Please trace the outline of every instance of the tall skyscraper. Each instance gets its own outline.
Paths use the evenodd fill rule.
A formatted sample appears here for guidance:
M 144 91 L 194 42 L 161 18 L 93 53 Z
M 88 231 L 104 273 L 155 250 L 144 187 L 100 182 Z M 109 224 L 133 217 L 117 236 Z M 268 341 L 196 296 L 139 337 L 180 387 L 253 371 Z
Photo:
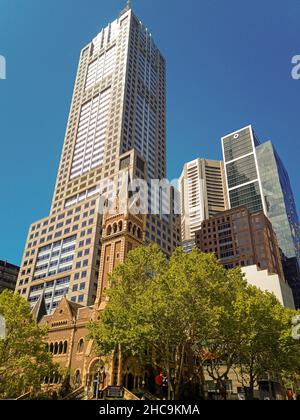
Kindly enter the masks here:
M 235 208 L 244 205 L 248 207 L 251 212 L 257 212 L 263 210 L 266 214 L 266 209 L 264 200 L 256 153 L 256 147 L 260 144 L 251 126 L 250 126 L 222 138 L 222 143 L 225 168 L 226 181 L 227 185 L 229 204 L 231 208 Z
M 193 161 L 185 164 L 182 174 L 179 180 L 179 188 L 181 199 L 182 229 L 182 238 L 184 242 L 194 242 L 195 238 L 195 234 L 201 227 L 203 221 L 227 209 L 228 207 L 224 173 L 224 167 L 222 162 L 203 159 L 197 159 Z
M 296 307 L 300 309 L 300 237 L 299 220 L 295 201 L 288 173 L 273 145 L 271 141 L 262 144 L 256 148 L 257 157 L 264 196 L 268 215 L 277 234 L 279 246 L 283 254 L 283 268 L 293 292 Z
M 253 130 L 252 125 L 240 130 L 222 138 L 222 143 L 229 203 L 231 208 L 235 208 L 244 205 L 252 212 L 263 210 L 270 220 L 277 237 L 279 246 L 283 254 L 283 266 L 286 278 L 293 292 L 296 307 L 300 309 L 300 244 L 299 221 L 295 202 L 288 174 L 274 147 L 271 142 L 260 143 Z
M 119 191 L 119 173 L 126 171 L 129 180 L 142 179 L 150 184 L 152 179 L 162 180 L 166 174 L 166 61 L 156 46 L 150 33 L 134 15 L 131 8 L 130 1 L 117 19 L 102 30 L 81 52 L 71 107 L 50 215 L 30 226 L 17 288 L 18 292 L 34 305 L 44 293 L 48 313 L 55 309 L 64 295 L 71 301 L 84 305 L 92 305 L 96 299 L 99 277 L 102 237 L 102 216 L 98 211 L 100 203 L 112 200 Z M 164 215 L 160 205 L 157 214 L 147 216 L 146 236 L 147 242 L 154 241 L 167 253 L 171 253 L 174 248 L 180 244 L 180 219 L 172 213 Z M 168 195 L 174 195 L 171 188 Z

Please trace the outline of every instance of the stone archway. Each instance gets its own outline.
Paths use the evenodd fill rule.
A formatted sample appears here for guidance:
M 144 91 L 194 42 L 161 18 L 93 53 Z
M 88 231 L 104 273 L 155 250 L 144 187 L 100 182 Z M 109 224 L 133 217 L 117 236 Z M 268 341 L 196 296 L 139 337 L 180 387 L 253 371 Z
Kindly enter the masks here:
M 99 393 L 109 385 L 109 368 L 102 359 L 96 358 L 90 363 L 87 374 L 87 379 L 86 383 L 88 394 L 94 398 L 97 398 L 97 392 L 99 396 Z

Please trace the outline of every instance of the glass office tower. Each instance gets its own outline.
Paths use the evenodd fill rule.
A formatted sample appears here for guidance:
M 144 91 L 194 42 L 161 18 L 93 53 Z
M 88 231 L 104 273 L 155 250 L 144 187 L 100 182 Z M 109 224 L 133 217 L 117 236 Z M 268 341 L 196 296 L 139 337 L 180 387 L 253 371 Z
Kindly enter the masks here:
M 268 215 L 277 234 L 279 245 L 283 254 L 283 266 L 286 276 L 293 291 L 296 307 L 300 308 L 300 275 L 299 271 L 300 261 L 300 239 L 299 220 L 294 197 L 288 173 L 287 172 L 272 143 L 270 141 L 259 145 L 256 149 L 257 157 L 262 187 Z
M 260 143 L 251 125 L 222 138 L 222 143 L 229 203 L 231 209 L 244 205 L 253 213 L 263 210 L 270 220 L 277 237 L 282 256 L 285 277 L 293 291 L 296 308 L 300 308 L 300 242 L 299 221 L 295 202 L 288 174 L 271 142 Z
M 244 205 L 252 212 L 265 211 L 265 203 L 264 203 L 261 183 L 256 155 L 256 147 L 260 144 L 253 131 L 252 127 L 250 126 L 222 138 L 223 151 L 225 167 L 225 171 L 229 202 L 232 209 Z

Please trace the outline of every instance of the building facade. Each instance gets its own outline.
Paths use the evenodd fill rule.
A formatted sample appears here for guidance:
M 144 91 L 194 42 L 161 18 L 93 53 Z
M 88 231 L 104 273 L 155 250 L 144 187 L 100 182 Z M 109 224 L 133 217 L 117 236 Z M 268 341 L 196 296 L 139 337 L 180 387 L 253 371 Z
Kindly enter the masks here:
M 179 180 L 179 188 L 181 200 L 182 228 L 182 239 L 187 249 L 195 241 L 195 234 L 201 227 L 201 223 L 205 220 L 221 212 L 225 211 L 228 207 L 224 173 L 224 167 L 222 162 L 203 159 L 197 159 L 193 161 L 185 164 L 182 174 Z
M 292 290 L 286 281 L 281 278 L 278 274 L 270 274 L 268 270 L 262 270 L 257 267 L 257 265 L 251 265 L 253 266 L 242 267 L 242 272 L 245 278 L 249 284 L 256 287 L 265 292 L 273 293 L 281 304 L 286 308 L 295 309 L 295 305 Z
M 279 246 L 283 254 L 282 262 L 285 275 L 293 291 L 296 308 L 300 308 L 300 275 L 299 271 L 300 263 L 300 237 L 299 218 L 289 176 L 271 141 L 262 144 L 256 148 L 258 162 L 264 196 L 268 214 L 277 235 Z
M 149 185 L 153 179 L 163 180 L 166 174 L 166 61 L 156 46 L 150 33 L 134 15 L 129 2 L 117 19 L 102 30 L 81 52 L 65 139 L 50 213 L 48 217 L 32 224 L 29 230 L 16 290 L 34 306 L 44 293 L 48 314 L 53 313 L 63 296 L 73 303 L 89 307 L 95 303 L 101 278 L 100 265 L 102 254 L 102 208 L 113 201 L 120 194 L 121 184 L 120 177 L 126 175 L 127 183 L 142 180 Z M 146 210 L 146 223 L 145 242 L 156 242 L 167 255 L 181 244 L 180 229 L 180 216 L 174 212 L 175 193 L 171 187 L 165 191 L 160 187 L 152 196 L 148 192 L 143 198 L 149 205 L 154 199 L 159 203 L 154 214 Z M 163 206 L 168 197 L 172 201 L 170 214 L 165 214 Z M 140 190 L 137 184 L 130 197 Z
M 300 258 L 299 254 L 300 246 L 300 240 L 299 221 L 295 202 L 288 174 L 274 147 L 271 142 L 260 143 L 251 125 L 222 138 L 222 142 L 228 198 L 230 208 L 235 208 L 245 204 L 251 212 L 263 211 L 271 222 L 277 237 L 278 243 L 282 253 L 282 259 L 285 276 L 292 289 L 296 308 L 300 308 Z
M 263 210 L 267 214 L 266 210 L 256 153 L 256 148 L 260 143 L 251 126 L 250 126 L 222 138 L 222 143 L 228 198 L 230 208 L 234 208 L 246 205 L 251 212 L 258 212 Z
M 262 270 L 267 270 L 271 274 L 278 274 L 283 278 L 283 272 L 277 239 L 270 222 L 263 212 L 254 213 L 250 213 L 247 207 L 243 206 L 238 208 L 227 211 L 202 222 L 201 230 L 196 233 L 196 242 L 197 246 L 202 252 L 209 253 L 214 253 L 222 264 L 229 269 L 239 266 L 243 267 L 255 265 Z
M 0 261 L 0 293 L 4 290 L 6 289 L 14 291 L 16 287 L 17 281 L 18 276 L 20 268 L 19 267 L 9 263 L 6 261 Z
M 50 215 L 30 227 L 16 291 L 31 302 L 33 315 L 40 324 L 48 327 L 48 348 L 56 362 L 70 373 L 72 386 L 85 390 L 87 398 L 108 385 L 122 385 L 130 389 L 138 389 L 146 374 L 116 349 L 110 358 L 104 360 L 99 356 L 92 340 L 88 338 L 90 322 L 98 320 L 107 303 L 105 291 L 109 286 L 108 277 L 117 265 L 125 261 L 128 252 L 139 246 L 152 242 L 157 243 L 168 256 L 181 242 L 181 223 L 177 191 L 164 179 L 166 175 L 166 78 L 165 61 L 148 31 L 132 12 L 130 1 L 120 14 L 119 18 L 102 30 L 81 52 L 74 92 Z M 50 376 L 44 381 L 51 386 L 59 380 Z
M 292 293 L 285 279 L 281 261 L 281 256 L 276 235 L 269 220 L 262 211 L 252 214 L 246 206 L 243 206 L 217 215 L 203 222 L 201 229 L 196 234 L 196 242 L 197 246 L 202 252 L 209 253 L 214 253 L 227 270 L 237 267 L 241 267 L 248 283 L 258 287 L 264 291 L 269 291 L 274 293 L 281 303 L 285 306 L 294 308 Z

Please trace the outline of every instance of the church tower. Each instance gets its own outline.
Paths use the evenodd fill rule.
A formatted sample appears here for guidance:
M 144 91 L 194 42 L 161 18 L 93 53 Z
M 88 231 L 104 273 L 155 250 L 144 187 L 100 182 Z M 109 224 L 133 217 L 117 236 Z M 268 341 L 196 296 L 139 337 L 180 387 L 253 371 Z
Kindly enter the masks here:
M 103 216 L 102 241 L 102 252 L 100 266 L 97 302 L 99 306 L 105 299 L 105 291 L 109 286 L 109 276 L 118 265 L 124 262 L 126 257 L 129 252 L 145 243 L 145 216 L 132 214 L 128 209 L 124 211 L 120 210 L 120 206 L 117 198 L 114 213 L 108 212 Z

